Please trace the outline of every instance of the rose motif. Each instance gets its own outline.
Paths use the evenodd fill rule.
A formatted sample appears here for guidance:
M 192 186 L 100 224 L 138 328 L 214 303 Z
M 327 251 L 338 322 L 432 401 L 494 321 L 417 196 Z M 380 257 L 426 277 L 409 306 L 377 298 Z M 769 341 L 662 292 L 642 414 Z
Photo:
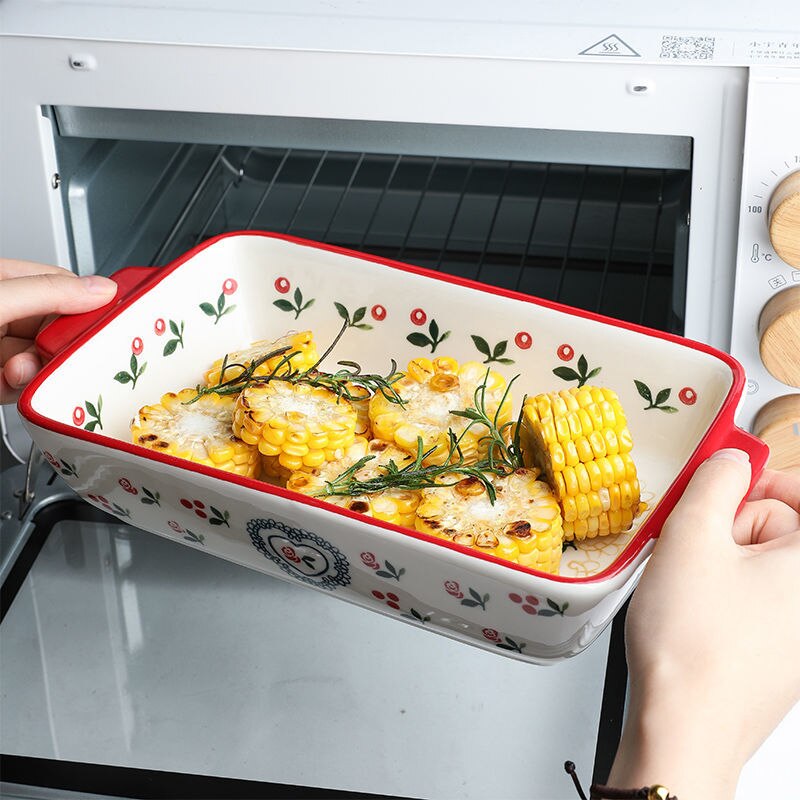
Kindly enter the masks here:
M 500 637 L 499 633 L 495 629 L 489 628 L 485 628 L 481 630 L 483 635 L 487 640 L 495 642 L 500 641 Z
M 376 559 L 374 554 L 370 552 L 362 552 L 360 555 L 362 561 L 364 565 L 374 570 L 379 569 L 379 564 Z
M 133 495 L 138 495 L 138 489 L 134 486 L 132 484 L 128 478 L 124 477 L 119 479 L 118 483 L 125 491 Z
M 557 355 L 560 360 L 565 361 L 570 361 L 574 356 L 574 349 L 568 344 L 563 344 L 558 347 L 557 351 Z
M 81 406 L 77 406 L 73 411 L 72 415 L 73 421 L 76 426 L 81 426 L 85 420 L 85 411 Z
M 379 304 L 377 304 L 372 307 L 371 312 L 371 316 L 377 321 L 381 321 L 385 319 L 387 314 L 385 307 Z
M 222 287 L 222 292 L 224 295 L 229 296 L 236 292 L 238 285 L 237 281 L 231 278 L 228 278 L 223 282 Z
M 163 318 L 157 318 L 154 324 L 154 331 L 158 337 L 164 334 L 166 330 L 166 324 Z
M 447 593 L 456 598 L 460 599 L 464 597 L 463 593 L 460 589 L 459 583 L 453 580 L 445 580 L 444 583 L 444 587 Z
M 697 399 L 697 393 L 692 387 L 683 387 L 678 394 L 679 401 L 688 406 L 696 404 Z
M 290 561 L 294 563 L 299 563 L 301 559 L 295 552 L 293 548 L 287 545 L 282 547 L 280 551 L 285 558 Z
M 283 277 L 279 277 L 275 280 L 274 284 L 275 290 L 282 294 L 286 293 L 291 289 L 291 285 L 287 278 Z
M 519 349 L 525 350 L 529 349 L 532 345 L 533 341 L 532 336 L 528 332 L 524 331 L 519 331 L 516 335 L 514 340 L 516 345 Z
M 420 308 L 416 308 L 411 311 L 410 318 L 411 322 L 415 325 L 420 326 L 424 325 L 427 320 L 427 316 L 424 310 Z

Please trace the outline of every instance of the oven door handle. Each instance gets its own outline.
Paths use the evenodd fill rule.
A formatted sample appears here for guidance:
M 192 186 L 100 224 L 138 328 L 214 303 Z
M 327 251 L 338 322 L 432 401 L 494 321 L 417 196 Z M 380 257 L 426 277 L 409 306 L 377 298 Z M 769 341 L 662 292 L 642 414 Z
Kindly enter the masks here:
M 118 285 L 118 292 L 110 303 L 98 309 L 85 313 L 59 316 L 43 328 L 36 337 L 35 344 L 43 363 L 48 362 L 63 349 L 74 342 L 97 324 L 114 314 L 117 308 L 131 298 L 134 293 L 154 276 L 160 270 L 155 267 L 140 267 L 133 266 L 122 268 L 109 277 Z

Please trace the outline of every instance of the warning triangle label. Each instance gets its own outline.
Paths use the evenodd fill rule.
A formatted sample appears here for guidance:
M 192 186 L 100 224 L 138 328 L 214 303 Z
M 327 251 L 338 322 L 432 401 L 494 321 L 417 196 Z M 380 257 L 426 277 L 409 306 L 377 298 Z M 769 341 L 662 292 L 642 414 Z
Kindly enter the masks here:
M 579 53 L 579 55 L 588 56 L 625 57 L 641 57 L 639 53 L 637 52 L 619 37 L 615 34 L 612 34 L 597 42 Z

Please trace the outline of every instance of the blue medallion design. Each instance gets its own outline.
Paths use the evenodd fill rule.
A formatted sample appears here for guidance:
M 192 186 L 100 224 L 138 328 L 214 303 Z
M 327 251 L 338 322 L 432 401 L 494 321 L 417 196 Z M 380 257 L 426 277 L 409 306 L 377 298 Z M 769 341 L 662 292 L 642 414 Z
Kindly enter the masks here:
M 351 580 L 348 560 L 336 547 L 313 532 L 288 526 L 281 522 L 271 519 L 252 519 L 247 524 L 247 530 L 253 544 L 264 555 L 292 577 L 315 586 L 331 590 L 349 585 Z

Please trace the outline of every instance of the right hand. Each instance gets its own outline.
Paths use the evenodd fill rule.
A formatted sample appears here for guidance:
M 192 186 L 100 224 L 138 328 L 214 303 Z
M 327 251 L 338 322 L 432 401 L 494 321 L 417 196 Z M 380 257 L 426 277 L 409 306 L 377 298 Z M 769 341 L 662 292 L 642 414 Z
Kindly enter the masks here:
M 700 466 L 665 525 L 629 607 L 626 629 L 627 653 L 631 679 L 628 717 L 609 785 L 625 787 L 661 783 L 682 800 L 732 798 L 741 768 L 800 697 L 800 478 L 768 470 L 760 477 L 739 515 L 735 514 L 751 480 L 746 453 L 724 449 Z

